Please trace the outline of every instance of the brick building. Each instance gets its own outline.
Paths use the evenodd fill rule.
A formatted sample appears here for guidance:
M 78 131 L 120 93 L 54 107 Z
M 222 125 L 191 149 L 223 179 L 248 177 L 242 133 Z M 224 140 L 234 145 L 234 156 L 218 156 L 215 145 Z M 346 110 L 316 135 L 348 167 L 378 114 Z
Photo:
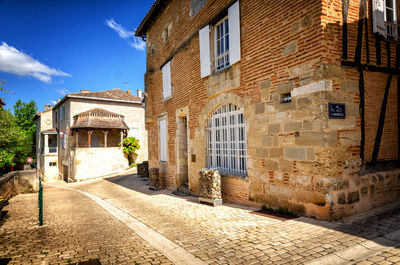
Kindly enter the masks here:
M 400 3 L 381 0 L 322 0 L 318 1 L 222 0 L 156 0 L 135 33 L 146 40 L 147 70 L 145 76 L 146 96 L 146 124 L 149 140 L 149 168 L 159 168 L 164 187 L 172 189 L 187 185 L 192 194 L 199 193 L 198 174 L 201 168 L 219 168 L 222 174 L 222 193 L 224 201 L 250 205 L 263 205 L 286 208 L 293 212 L 322 219 L 332 219 L 366 210 L 398 198 L 400 193 L 400 173 L 397 169 L 399 156 L 399 130 L 398 83 L 400 49 L 398 44 L 397 12 Z
M 84 89 L 79 93 L 72 93 L 67 95 L 56 104 L 53 109 L 53 117 L 54 127 L 57 131 L 59 178 L 69 182 L 76 181 L 103 176 L 124 170 L 129 167 L 127 158 L 123 153 L 120 145 L 125 137 L 133 136 L 138 139 L 141 147 L 138 151 L 137 162 L 147 160 L 147 133 L 144 127 L 144 109 L 142 105 L 141 91 L 138 92 L 138 97 L 119 89 L 114 89 L 105 91 L 93 92 Z

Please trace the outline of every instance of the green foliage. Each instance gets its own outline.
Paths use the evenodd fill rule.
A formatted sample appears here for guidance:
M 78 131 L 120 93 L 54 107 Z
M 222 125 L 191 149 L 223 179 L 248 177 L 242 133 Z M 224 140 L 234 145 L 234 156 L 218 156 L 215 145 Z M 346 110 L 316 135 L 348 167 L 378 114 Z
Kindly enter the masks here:
M 0 168 L 13 165 L 26 159 L 30 152 L 32 148 L 32 140 L 18 125 L 15 117 L 7 110 L 0 110 Z
M 136 151 L 140 149 L 139 140 L 134 137 L 128 137 L 123 140 L 123 152 L 128 156 L 129 164 L 131 164 L 134 162 L 132 158 L 132 155 L 138 156 L 137 155 Z
M 6 83 L 6 81 L 4 80 L 0 80 L 0 92 L 11 92 L 3 88 Z
M 17 125 L 18 125 L 22 132 L 26 135 L 28 144 L 30 147 L 30 151 L 25 156 L 35 156 L 35 144 L 36 136 L 35 138 L 36 132 L 36 122 L 32 119 L 35 117 L 37 110 L 36 104 L 32 99 L 29 103 L 25 103 L 20 100 L 18 100 L 13 107 L 14 113 L 16 120 Z

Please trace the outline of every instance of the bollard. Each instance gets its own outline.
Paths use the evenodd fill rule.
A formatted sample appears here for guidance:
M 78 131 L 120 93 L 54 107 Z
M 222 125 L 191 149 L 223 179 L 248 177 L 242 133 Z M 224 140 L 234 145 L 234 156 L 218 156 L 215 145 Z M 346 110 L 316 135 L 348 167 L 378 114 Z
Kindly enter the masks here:
M 42 226 L 43 224 L 43 187 L 41 182 L 41 178 L 39 175 L 39 187 L 38 198 L 39 214 L 39 226 Z

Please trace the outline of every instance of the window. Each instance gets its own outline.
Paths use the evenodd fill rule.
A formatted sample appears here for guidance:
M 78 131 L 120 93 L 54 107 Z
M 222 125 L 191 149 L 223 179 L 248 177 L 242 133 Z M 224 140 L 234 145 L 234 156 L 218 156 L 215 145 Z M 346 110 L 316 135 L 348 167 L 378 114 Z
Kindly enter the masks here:
M 245 176 L 247 176 L 246 153 L 246 139 L 245 122 L 243 110 L 232 104 L 227 104 L 219 107 L 213 111 L 207 122 L 207 152 L 208 168 L 217 168 L 221 173 Z
M 396 0 L 373 0 L 373 32 L 397 40 L 398 35 L 397 14 Z
M 52 167 L 57 166 L 57 162 L 49 162 L 49 166 Z
M 60 116 L 60 121 L 65 119 L 65 107 L 64 106 L 60 108 L 60 114 L 59 112 Z
M 160 130 L 160 161 L 167 161 L 167 131 L 166 120 L 164 119 L 165 120 L 160 120 L 159 124 Z
M 215 73 L 241 60 L 240 39 L 240 18 L 239 1 L 237 1 L 228 8 L 228 16 L 221 20 L 216 25 L 207 25 L 199 31 L 200 59 L 201 77 L 205 77 L 211 74 L 211 61 L 213 61 Z M 210 36 L 210 32 L 212 32 L 214 47 L 213 56 L 211 53 Z
M 229 27 L 228 18 L 226 17 L 217 24 L 216 24 L 214 32 L 215 32 L 215 67 L 216 71 L 222 70 L 223 69 L 229 66 Z
M 171 97 L 171 75 L 170 62 L 169 60 L 162 68 L 163 87 L 163 99 L 167 99 Z
M 57 114 L 59 113 L 55 112 L 54 113 L 54 119 L 53 121 L 56 127 L 57 124 Z

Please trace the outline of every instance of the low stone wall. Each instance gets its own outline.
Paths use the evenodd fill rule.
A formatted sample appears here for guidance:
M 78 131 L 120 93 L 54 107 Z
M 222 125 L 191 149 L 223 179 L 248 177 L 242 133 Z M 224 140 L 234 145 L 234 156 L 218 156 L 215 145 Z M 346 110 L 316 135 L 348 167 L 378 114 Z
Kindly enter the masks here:
M 400 200 L 400 169 L 396 169 L 394 170 L 369 173 L 362 176 L 350 177 L 345 181 L 345 189 L 339 190 L 331 193 L 335 206 L 333 209 L 333 219 L 335 219 L 359 212 L 363 212 L 387 203 Z
M 148 161 L 143 161 L 142 163 L 138 163 L 137 166 L 137 171 L 139 176 L 143 178 L 148 178 L 149 176 L 149 174 Z
M 36 170 L 24 170 L 18 171 L 10 172 L 4 175 L 0 176 L 0 196 L 3 196 L 3 198 L 8 199 L 18 194 L 28 192 L 37 192 L 39 187 L 38 183 L 37 174 Z

